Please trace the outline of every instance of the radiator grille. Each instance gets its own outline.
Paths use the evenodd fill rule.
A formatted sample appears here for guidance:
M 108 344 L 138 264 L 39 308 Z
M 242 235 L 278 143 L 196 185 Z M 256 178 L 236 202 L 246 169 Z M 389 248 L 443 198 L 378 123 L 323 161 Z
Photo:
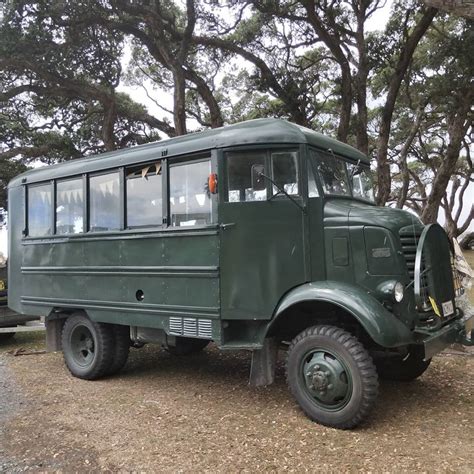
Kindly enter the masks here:
M 415 276 L 415 263 L 417 247 L 423 229 L 415 229 L 411 227 L 405 228 L 400 230 L 400 239 L 404 257 L 410 279 L 413 283 Z M 428 284 L 426 276 L 422 275 L 420 286 L 420 294 L 422 297 L 423 302 L 421 310 L 430 310 L 431 308 L 428 297 Z M 422 257 L 421 268 L 421 273 L 425 272 L 425 266 L 424 257 Z
M 171 317 L 169 323 L 169 334 L 174 335 L 188 337 L 197 337 L 205 339 L 212 339 L 212 320 L 208 319 L 185 318 L 177 317 Z

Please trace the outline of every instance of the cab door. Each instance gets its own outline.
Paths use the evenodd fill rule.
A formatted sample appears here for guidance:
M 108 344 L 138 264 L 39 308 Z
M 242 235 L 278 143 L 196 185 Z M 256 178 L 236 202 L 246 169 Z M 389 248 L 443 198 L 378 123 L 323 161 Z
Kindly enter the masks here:
M 305 249 L 304 234 L 305 218 L 302 195 L 300 146 L 289 147 L 240 149 L 223 152 L 219 160 L 221 177 L 219 215 L 221 243 L 220 262 L 221 294 L 221 319 L 242 319 L 259 320 L 270 319 L 278 302 L 286 292 L 305 281 Z M 251 174 L 263 170 L 264 185 L 256 187 Z M 292 197 L 284 195 L 283 190 Z

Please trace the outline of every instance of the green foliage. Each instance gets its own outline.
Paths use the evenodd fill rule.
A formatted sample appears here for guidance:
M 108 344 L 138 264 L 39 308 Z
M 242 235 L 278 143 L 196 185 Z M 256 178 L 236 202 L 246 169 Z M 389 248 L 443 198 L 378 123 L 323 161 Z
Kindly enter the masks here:
M 473 22 L 439 13 L 410 54 L 407 46 L 428 12 L 426 5 L 418 0 L 394 0 L 388 22 L 383 30 L 368 32 L 367 26 L 376 11 L 384 5 L 383 0 L 314 2 L 295 2 L 291 0 L 261 0 L 252 2 L 203 0 L 188 1 L 132 2 L 125 0 L 47 0 L 35 1 L 15 0 L 8 3 L 0 30 L 0 158 L 6 177 L 35 162 L 54 163 L 97 152 L 160 139 L 162 133 L 169 135 L 255 118 L 273 116 L 287 119 L 337 137 L 375 155 L 381 168 L 385 159 L 393 172 L 391 201 L 395 202 L 408 177 L 411 186 L 405 205 L 414 205 L 420 213 L 425 203 L 418 200 L 423 192 L 430 194 L 430 188 L 419 189 L 438 172 L 445 158 L 457 114 L 463 100 L 472 100 L 467 92 L 472 88 L 474 35 Z M 147 108 L 122 91 L 123 84 L 141 91 L 146 98 Z M 384 156 L 382 122 L 387 119 L 389 147 Z M 471 168 L 466 165 L 456 167 L 455 173 L 463 180 Z M 470 144 L 469 132 L 466 128 L 463 149 Z M 389 98 L 393 94 L 396 101 L 392 111 Z M 401 83 L 393 85 L 393 78 L 399 75 Z M 461 163 L 468 152 L 460 152 Z

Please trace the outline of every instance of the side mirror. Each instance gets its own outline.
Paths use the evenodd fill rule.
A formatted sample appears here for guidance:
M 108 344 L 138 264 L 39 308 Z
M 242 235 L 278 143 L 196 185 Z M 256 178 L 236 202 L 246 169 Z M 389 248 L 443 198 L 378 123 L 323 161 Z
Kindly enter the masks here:
M 262 164 L 254 164 L 251 168 L 251 181 L 252 189 L 255 191 L 260 191 L 265 189 L 266 187 L 265 179 L 263 175 L 264 173 L 264 165 Z

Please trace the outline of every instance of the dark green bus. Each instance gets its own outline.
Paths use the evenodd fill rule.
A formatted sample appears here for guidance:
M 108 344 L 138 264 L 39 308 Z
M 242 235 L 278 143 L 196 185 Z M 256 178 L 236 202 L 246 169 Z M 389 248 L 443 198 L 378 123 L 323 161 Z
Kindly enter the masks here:
M 378 377 L 410 381 L 425 372 L 433 356 L 453 341 L 471 345 L 472 320 L 467 322 L 456 305 L 450 243 L 440 225 L 423 226 L 418 219 L 403 210 L 375 207 L 368 158 L 354 148 L 297 125 L 274 119 L 261 119 L 33 170 L 19 176 L 9 184 L 10 247 L 9 306 L 19 313 L 47 317 L 47 342 L 51 350 L 63 349 L 66 365 L 74 376 L 92 380 L 119 371 L 126 362 L 130 344 L 159 343 L 173 354 L 189 354 L 201 350 L 212 340 L 221 349 L 252 350 L 251 385 L 272 383 L 278 348 L 287 348 L 287 380 L 292 393 L 308 417 L 320 423 L 340 428 L 352 428 L 365 418 L 377 398 Z

